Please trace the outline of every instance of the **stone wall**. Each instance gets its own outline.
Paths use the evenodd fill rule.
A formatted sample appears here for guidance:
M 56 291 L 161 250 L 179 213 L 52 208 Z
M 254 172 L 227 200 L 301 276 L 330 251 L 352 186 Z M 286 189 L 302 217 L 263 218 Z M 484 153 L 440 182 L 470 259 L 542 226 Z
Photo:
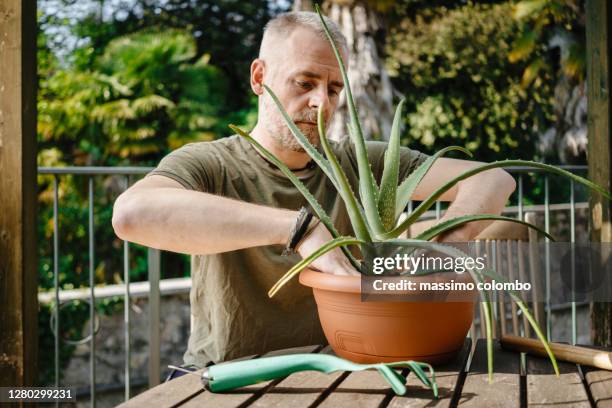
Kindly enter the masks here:
M 125 342 L 123 312 L 109 316 L 100 316 L 100 328 L 96 338 L 96 402 L 98 407 L 114 406 L 123 401 L 124 387 Z M 183 354 L 186 349 L 190 328 L 190 310 L 188 293 L 162 296 L 160 306 L 161 363 L 162 381 L 168 373 L 167 364 L 181 365 L 183 360 Z M 131 334 L 131 372 L 132 396 L 148 388 L 149 331 L 148 297 L 133 299 L 130 318 Z M 63 372 L 62 384 L 73 387 L 88 393 L 89 388 L 90 352 L 89 343 L 77 347 L 68 366 Z M 89 395 L 80 393 L 78 405 L 89 406 Z

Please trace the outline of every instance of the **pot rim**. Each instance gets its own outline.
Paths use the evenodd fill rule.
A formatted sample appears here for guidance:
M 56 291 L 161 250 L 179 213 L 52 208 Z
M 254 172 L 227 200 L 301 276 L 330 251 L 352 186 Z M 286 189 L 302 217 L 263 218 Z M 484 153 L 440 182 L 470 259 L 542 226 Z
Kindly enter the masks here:
M 361 294 L 361 276 L 337 275 L 323 273 L 306 267 L 299 275 L 299 282 L 303 285 L 317 289 L 321 289 L 330 291 L 354 293 Z
M 361 277 L 363 276 L 336 275 L 324 273 L 309 268 L 305 268 L 299 275 L 299 282 L 303 285 L 320 290 L 336 292 L 362 294 Z M 420 296 L 418 295 L 430 292 L 425 291 L 416 290 L 408 292 L 403 292 L 404 296 L 409 295 Z M 472 294 L 474 301 L 478 298 L 478 291 L 473 289 Z M 421 279 L 425 280 L 428 277 L 411 278 L 417 281 Z

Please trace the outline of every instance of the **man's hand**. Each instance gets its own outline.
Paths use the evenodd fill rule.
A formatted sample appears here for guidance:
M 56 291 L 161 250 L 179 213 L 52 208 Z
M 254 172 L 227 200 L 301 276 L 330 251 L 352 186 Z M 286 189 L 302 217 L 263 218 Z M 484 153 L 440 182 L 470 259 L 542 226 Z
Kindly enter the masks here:
M 355 270 L 340 248 L 335 248 L 318 258 L 310 264 L 310 268 L 318 270 L 324 273 L 328 273 L 338 275 L 359 275 L 359 272 Z M 333 239 L 333 238 L 323 223 L 319 223 L 310 234 L 299 243 L 296 249 L 303 259 L 310 255 L 322 246 Z
M 490 169 L 461 181 L 438 198 L 442 201 L 452 201 L 439 223 L 459 216 L 482 214 L 501 214 L 508 199 L 516 187 L 516 182 L 510 174 L 501 169 Z M 432 193 L 458 175 L 485 163 L 445 158 L 441 158 L 436 161 L 416 188 L 412 198 L 418 201 L 426 199 Z M 438 237 L 436 242 L 466 242 L 473 239 L 493 221 L 483 220 L 465 224 Z

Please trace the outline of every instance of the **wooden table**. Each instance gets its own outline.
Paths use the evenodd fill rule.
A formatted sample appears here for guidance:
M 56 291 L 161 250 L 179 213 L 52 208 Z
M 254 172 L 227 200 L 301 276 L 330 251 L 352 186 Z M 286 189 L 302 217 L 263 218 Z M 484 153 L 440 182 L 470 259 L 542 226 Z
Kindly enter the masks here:
M 212 393 L 203 389 L 198 376 L 186 375 L 153 388 L 124 403 L 122 407 L 306 407 L 444 407 L 448 406 L 485 407 L 551 406 L 558 407 L 612 407 L 612 372 L 559 362 L 561 376 L 556 378 L 547 359 L 526 356 L 525 370 L 521 369 L 521 358 L 519 354 L 502 350 L 497 343 L 495 349 L 493 382 L 488 385 L 487 374 L 486 343 L 481 339 L 472 348 L 472 342 L 468 339 L 456 359 L 450 363 L 435 369 L 440 396 L 438 400 L 433 399 L 431 391 L 423 387 L 413 374 L 408 376 L 408 393 L 404 396 L 396 396 L 377 371 L 340 372 L 329 375 L 311 371 L 297 373 L 281 379 L 265 382 L 224 393 Z M 332 353 L 330 349 L 318 346 L 271 352 L 267 356 L 306 352 Z

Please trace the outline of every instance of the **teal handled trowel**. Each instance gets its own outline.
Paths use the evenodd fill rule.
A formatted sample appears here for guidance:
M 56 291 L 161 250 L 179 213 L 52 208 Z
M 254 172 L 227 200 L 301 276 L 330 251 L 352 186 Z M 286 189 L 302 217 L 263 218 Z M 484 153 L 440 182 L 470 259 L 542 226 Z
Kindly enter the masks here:
M 294 354 L 281 356 L 263 357 L 254 359 L 223 363 L 205 368 L 201 375 L 201 379 L 204 387 L 213 392 L 221 392 L 265 381 L 281 378 L 300 371 L 317 371 L 329 374 L 338 371 L 360 371 L 370 369 L 376 369 L 390 385 L 397 395 L 404 395 L 406 391 L 406 378 L 393 368 L 398 367 L 408 367 L 419 379 L 425 386 L 431 389 L 435 397 L 439 396 L 433 368 L 429 364 L 412 361 L 404 361 L 392 363 L 366 364 L 358 364 L 335 356 L 324 354 Z M 195 373 L 173 366 L 168 367 L 196 375 Z M 425 374 L 424 369 L 429 370 L 430 378 Z

